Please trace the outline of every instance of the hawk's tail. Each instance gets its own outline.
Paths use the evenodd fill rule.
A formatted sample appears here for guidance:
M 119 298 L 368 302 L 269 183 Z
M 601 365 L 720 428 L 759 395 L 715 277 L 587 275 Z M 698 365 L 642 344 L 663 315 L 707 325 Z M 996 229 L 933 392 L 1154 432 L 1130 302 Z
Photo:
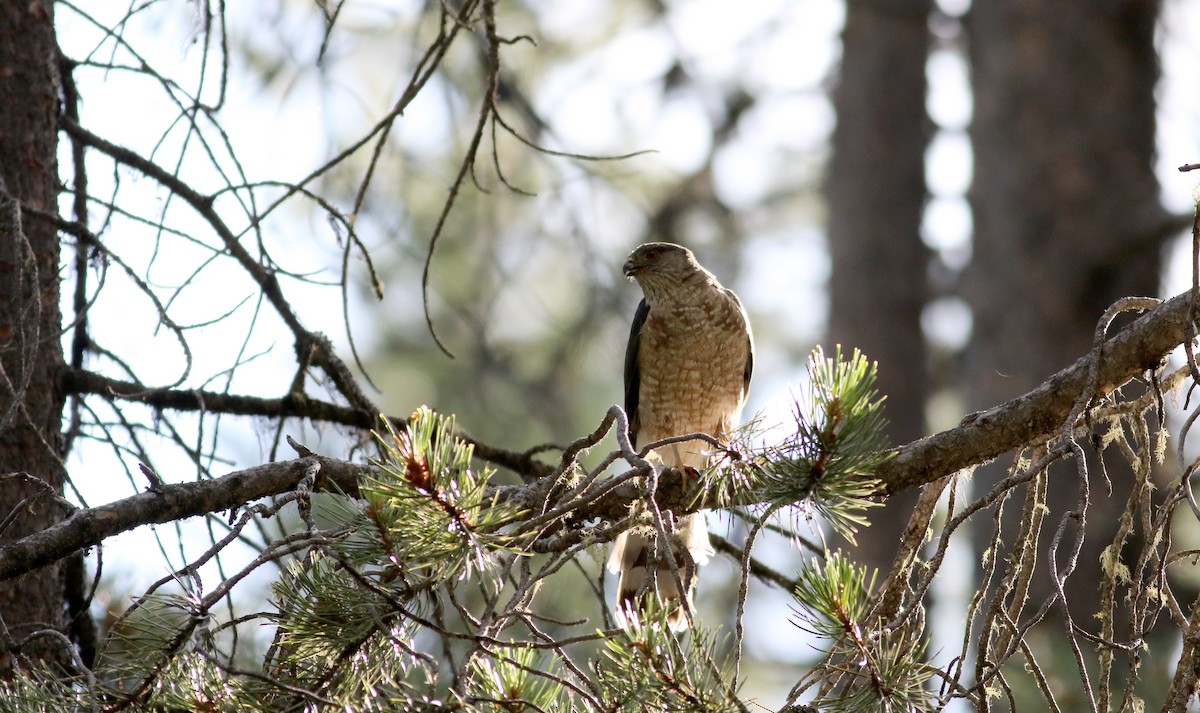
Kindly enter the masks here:
M 687 626 L 687 615 L 682 602 L 686 601 L 686 609 L 691 611 L 698 564 L 706 563 L 712 553 L 703 513 L 693 513 L 681 519 L 672 538 L 673 551 L 678 578 L 672 570 L 665 547 L 656 547 L 656 534 L 644 529 L 623 532 L 615 542 L 608 564 L 609 571 L 619 575 L 615 604 L 619 624 L 624 624 L 630 619 L 636 619 L 652 595 L 656 597 L 660 606 L 666 610 L 668 624 L 672 630 L 681 630 Z

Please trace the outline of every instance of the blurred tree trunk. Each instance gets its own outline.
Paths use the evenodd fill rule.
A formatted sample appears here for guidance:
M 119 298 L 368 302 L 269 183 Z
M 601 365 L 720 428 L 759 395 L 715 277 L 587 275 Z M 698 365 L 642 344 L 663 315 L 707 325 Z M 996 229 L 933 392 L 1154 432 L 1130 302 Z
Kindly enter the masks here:
M 965 356 L 964 390 L 969 410 L 991 407 L 1031 388 L 1090 348 L 1098 319 L 1117 297 L 1157 294 L 1165 215 L 1158 198 L 1159 187 L 1151 168 L 1155 144 L 1155 87 L 1159 76 L 1153 31 L 1159 6 L 1155 0 L 992 0 L 973 3 L 967 21 L 975 103 L 971 136 L 976 159 L 970 199 L 975 223 L 973 258 L 962 290 L 974 314 L 974 332 Z M 1093 464 L 1087 539 L 1072 586 L 1089 586 L 1099 574 L 1099 553 L 1108 541 L 1128 489 L 1127 470 L 1113 474 L 1113 495 Z M 1065 463 L 1050 491 L 1053 523 L 1076 506 L 1080 495 Z M 1039 578 L 1042 597 L 1050 592 L 1050 578 Z M 1068 529 L 1059 566 L 1073 532 Z
M 56 214 L 58 184 L 56 154 L 59 79 L 52 2 L 45 0 L 0 3 L 0 180 L 0 358 L 0 520 L 4 521 L 0 544 L 43 529 L 63 516 L 58 501 L 65 478 L 61 449 L 61 418 L 64 403 L 55 381 L 62 359 L 59 296 L 59 242 L 54 225 L 25 211 L 25 207 Z M 59 564 L 0 584 L 0 672 L 10 672 L 18 664 L 11 649 L 14 641 L 25 656 L 48 662 L 66 662 L 68 653 L 61 639 L 43 635 L 24 641 L 31 633 L 49 628 L 64 630 L 64 597 Z
M 926 113 L 926 64 L 930 41 L 928 22 L 932 0 L 848 0 L 840 78 L 833 97 L 837 120 L 826 192 L 830 213 L 828 230 L 832 262 L 829 342 L 859 349 L 879 364 L 879 390 L 887 396 L 888 437 L 895 443 L 907 443 L 925 435 L 925 405 L 927 394 L 926 349 L 919 319 L 927 296 L 928 251 L 919 235 L 926 194 L 924 158 L 931 126 Z M 878 544 L 898 541 L 917 494 L 908 493 L 871 512 L 871 547 L 863 547 L 857 556 L 868 565 L 888 571 L 894 551 Z

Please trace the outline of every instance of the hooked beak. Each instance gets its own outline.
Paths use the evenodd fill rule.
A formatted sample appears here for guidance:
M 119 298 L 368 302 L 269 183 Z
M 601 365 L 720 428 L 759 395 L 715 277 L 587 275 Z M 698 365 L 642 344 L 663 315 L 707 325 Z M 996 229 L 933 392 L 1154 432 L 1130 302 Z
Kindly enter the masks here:
M 622 272 L 628 278 L 634 278 L 636 272 L 641 268 L 631 260 L 627 260 L 623 265 Z

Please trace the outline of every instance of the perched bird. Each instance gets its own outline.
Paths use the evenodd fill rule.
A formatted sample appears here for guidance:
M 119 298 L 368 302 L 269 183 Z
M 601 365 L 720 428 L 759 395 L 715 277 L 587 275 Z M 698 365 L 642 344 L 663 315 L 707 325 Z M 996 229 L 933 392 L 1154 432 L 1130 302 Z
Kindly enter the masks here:
M 635 448 L 667 438 L 699 432 L 723 440 L 734 430 L 749 387 L 753 363 L 753 346 L 749 320 L 737 296 L 698 263 L 690 250 L 672 243 L 647 243 L 636 248 L 623 265 L 623 274 L 640 285 L 644 296 L 636 310 L 627 347 L 624 372 L 625 408 L 629 418 L 630 436 Z M 685 596 L 690 609 L 697 565 L 706 563 L 712 553 L 703 513 L 692 513 L 676 522 L 676 542 L 658 544 L 653 530 L 635 529 L 621 534 L 616 541 L 607 568 L 619 576 L 616 601 L 618 617 L 636 616 L 647 596 L 656 595 L 668 613 L 668 623 L 674 630 L 686 626 L 686 615 L 679 601 Z M 702 469 L 707 467 L 712 446 L 699 439 L 657 447 L 649 457 L 664 466 Z M 671 546 L 679 576 L 677 581 L 665 552 Z

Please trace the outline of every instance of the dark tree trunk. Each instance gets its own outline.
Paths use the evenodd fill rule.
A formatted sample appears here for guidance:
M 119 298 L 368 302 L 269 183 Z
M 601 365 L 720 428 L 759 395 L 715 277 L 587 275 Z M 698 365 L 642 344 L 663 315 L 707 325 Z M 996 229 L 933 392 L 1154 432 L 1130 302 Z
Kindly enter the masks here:
M 879 364 L 879 390 L 885 394 L 890 440 L 904 444 L 925 435 L 926 350 L 919 317 L 926 301 L 929 252 L 920 238 L 921 219 L 927 195 L 923 160 L 931 127 L 926 114 L 926 65 L 930 41 L 928 21 L 932 0 L 848 0 L 841 71 L 834 99 L 837 120 L 826 192 L 830 211 L 829 239 L 832 262 L 829 341 L 849 350 L 856 347 Z M 864 547 L 858 557 L 886 572 L 894 552 L 877 544 L 898 541 L 915 497 L 915 492 L 890 500 L 885 508 L 871 512 L 873 547 Z
M 1120 296 L 1157 294 L 1165 219 L 1151 162 L 1155 147 L 1155 88 L 1159 69 L 1153 39 L 1158 2 L 1142 0 L 991 0 L 973 3 L 967 23 L 976 107 L 971 133 L 975 156 L 974 181 L 970 196 L 975 221 L 974 252 L 963 289 L 974 315 L 974 333 L 966 354 L 964 380 L 967 403 L 971 410 L 990 407 L 1028 390 L 1090 349 L 1096 324 L 1106 308 Z M 1087 540 L 1072 587 L 1094 585 L 1099 572 L 1099 553 L 1110 540 L 1129 477 L 1113 473 L 1114 496 L 1093 469 Z M 1054 522 L 1076 506 L 1080 492 L 1067 464 L 1049 489 Z M 1049 593 L 1049 577 L 1040 579 L 1043 595 Z
M 59 296 L 59 245 L 55 228 L 26 209 L 55 213 L 58 189 L 56 155 L 59 76 L 53 20 L 53 4 L 48 0 L 0 3 L 0 180 L 0 400 L 0 496 L 1 544 L 46 527 L 64 514 L 57 500 L 65 479 L 61 448 L 62 397 L 55 383 L 62 360 Z M 60 638 L 29 635 L 48 628 L 64 631 L 64 597 L 59 564 L 0 584 L 0 670 L 9 671 L 18 663 L 11 646 L 15 642 L 28 659 L 60 663 L 67 660 L 67 650 Z

